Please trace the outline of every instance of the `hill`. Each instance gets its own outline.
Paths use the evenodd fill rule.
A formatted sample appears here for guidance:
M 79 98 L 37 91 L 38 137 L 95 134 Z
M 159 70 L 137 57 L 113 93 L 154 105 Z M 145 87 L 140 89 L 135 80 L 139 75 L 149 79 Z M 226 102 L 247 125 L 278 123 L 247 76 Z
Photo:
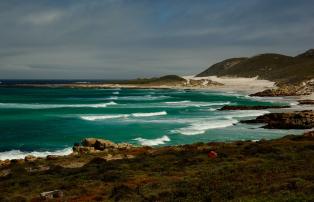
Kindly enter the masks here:
M 203 72 L 197 75 L 197 77 L 214 76 L 212 75 L 221 76 L 251 77 L 255 77 L 257 76 L 262 79 L 265 79 L 277 82 L 279 84 L 299 84 L 310 79 L 314 78 L 314 49 L 312 49 L 295 57 L 288 56 L 277 54 L 270 53 L 257 55 L 249 58 L 234 58 L 222 61 L 211 66 Z

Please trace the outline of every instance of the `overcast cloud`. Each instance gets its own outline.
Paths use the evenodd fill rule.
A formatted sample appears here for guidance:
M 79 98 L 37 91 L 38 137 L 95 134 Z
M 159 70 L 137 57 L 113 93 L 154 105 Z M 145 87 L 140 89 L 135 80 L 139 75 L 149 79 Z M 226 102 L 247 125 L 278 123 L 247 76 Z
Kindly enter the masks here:
M 212 64 L 228 57 L 250 56 L 264 52 L 273 52 L 294 55 L 314 47 L 314 3 L 310 0 L 224 0 L 150 0 L 29 0 L 25 1 L 15 0 L 0 0 L 0 79 L 121 79 L 163 75 L 168 74 L 191 75 L 202 71 Z

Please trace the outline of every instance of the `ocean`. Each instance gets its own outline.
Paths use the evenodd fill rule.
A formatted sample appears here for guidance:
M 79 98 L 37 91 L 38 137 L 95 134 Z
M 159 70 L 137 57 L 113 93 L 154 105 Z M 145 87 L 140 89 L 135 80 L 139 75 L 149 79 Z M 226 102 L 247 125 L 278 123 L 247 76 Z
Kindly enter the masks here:
M 270 112 L 266 110 L 228 111 L 219 111 L 218 109 L 225 105 L 286 105 L 290 103 L 251 98 L 245 95 L 233 93 L 216 92 L 203 90 L 142 89 L 89 89 L 67 88 L 28 88 L 0 87 L 0 160 L 16 158 L 22 158 L 26 155 L 45 156 L 49 154 L 67 154 L 71 152 L 72 145 L 86 137 L 94 137 L 107 139 L 117 143 L 126 142 L 138 145 L 156 146 L 185 144 L 198 142 L 219 141 L 227 142 L 241 140 L 254 140 L 278 138 L 288 134 L 297 134 L 301 131 L 285 130 L 274 130 L 264 129 L 259 125 L 250 125 L 238 123 L 243 119 L 250 119 Z

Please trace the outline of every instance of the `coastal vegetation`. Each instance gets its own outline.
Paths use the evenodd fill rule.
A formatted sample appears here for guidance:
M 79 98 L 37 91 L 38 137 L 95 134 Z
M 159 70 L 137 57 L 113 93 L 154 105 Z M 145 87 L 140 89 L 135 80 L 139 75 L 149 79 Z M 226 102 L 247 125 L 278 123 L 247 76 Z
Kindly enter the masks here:
M 291 135 L 280 139 L 268 141 L 264 140 L 256 142 L 246 141 L 241 141 L 230 143 L 200 143 L 189 145 L 156 148 L 146 147 L 137 147 L 130 149 L 110 150 L 93 153 L 84 153 L 62 157 L 51 157 L 23 162 L 16 160 L 9 165 L 1 167 L 0 190 L 0 201 L 41 201 L 40 193 L 55 190 L 62 191 L 62 197 L 56 200 L 69 201 L 228 201 L 314 201 L 314 177 L 313 172 L 314 162 L 313 133 L 308 133 L 302 136 Z M 120 159 L 111 160 L 106 157 L 120 155 Z M 217 154 L 216 158 L 207 154 L 214 150 Z

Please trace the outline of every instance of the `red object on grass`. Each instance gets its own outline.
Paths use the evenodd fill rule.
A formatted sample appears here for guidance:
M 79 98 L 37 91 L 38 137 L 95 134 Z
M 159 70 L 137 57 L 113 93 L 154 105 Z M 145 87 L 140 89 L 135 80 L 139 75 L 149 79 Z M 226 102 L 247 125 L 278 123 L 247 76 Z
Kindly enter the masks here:
M 214 151 L 210 151 L 208 154 L 208 157 L 213 159 L 216 158 L 217 158 L 218 154 Z

